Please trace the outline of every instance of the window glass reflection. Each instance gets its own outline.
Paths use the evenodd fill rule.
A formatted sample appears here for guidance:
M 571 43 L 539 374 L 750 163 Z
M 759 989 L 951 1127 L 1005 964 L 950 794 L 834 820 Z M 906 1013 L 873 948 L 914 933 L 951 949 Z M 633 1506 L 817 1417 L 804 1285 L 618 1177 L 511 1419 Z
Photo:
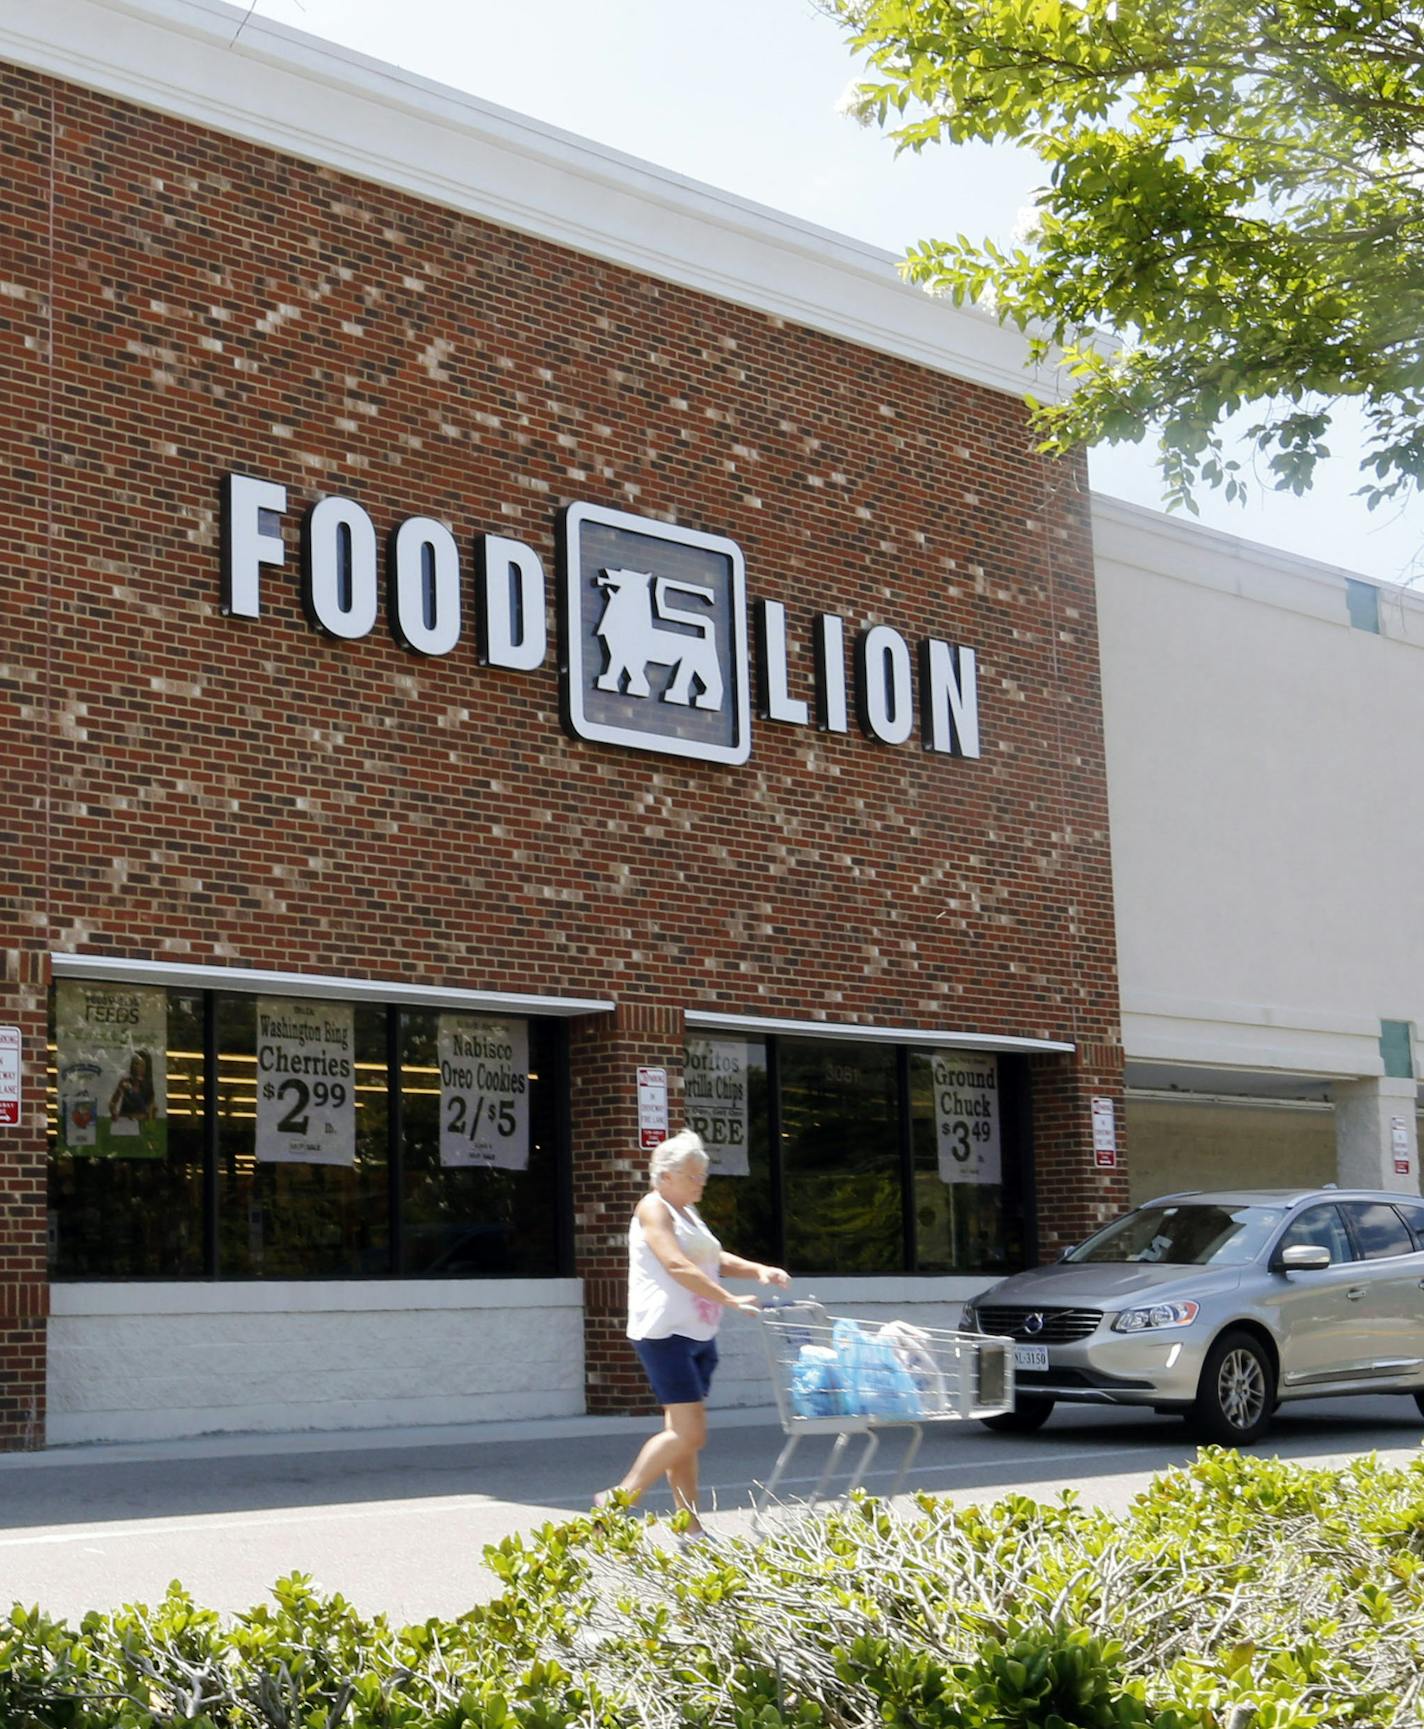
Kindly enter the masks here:
M 316 1090 L 346 1084 L 347 1076 L 274 1067 L 259 1075 L 257 1018 L 259 1003 L 273 1000 L 220 992 L 216 997 L 218 1068 L 219 1263 L 222 1276 L 263 1278 L 358 1277 L 389 1273 L 385 1010 L 373 1004 L 336 1005 L 348 1013 L 355 1036 L 350 1065 L 352 1097 L 323 1119 L 332 1102 Z M 305 1162 L 296 1156 L 302 1136 L 311 1136 L 324 1120 L 349 1125 L 329 1150 L 330 1163 Z M 263 1044 L 301 1052 L 301 1041 L 268 1034 Z M 259 1145 L 259 1089 L 270 1089 L 262 1117 L 267 1142 Z M 323 1061 L 319 1042 L 310 1040 L 313 1069 Z M 307 1097 L 290 1086 L 294 1079 L 307 1085 Z
M 912 1051 L 909 1058 L 917 1257 L 917 1271 L 930 1274 L 1004 1272 L 1023 1266 L 1019 1160 L 1014 1155 L 1014 1127 L 1008 1105 L 1012 1059 L 990 1055 L 960 1062 L 960 1052 Z
M 48 1259 L 51 1276 L 58 1279 L 193 1277 L 203 1272 L 203 1006 L 201 996 L 149 986 L 121 986 L 64 980 L 53 991 L 47 1087 L 49 1158 L 48 1199 Z
M 403 1273 L 424 1276 L 546 1276 L 557 1272 L 556 1083 L 563 1061 L 563 1030 L 535 1020 L 510 1026 L 483 1018 L 403 1010 L 400 1019 L 403 1247 Z M 523 1069 L 512 1073 L 515 1056 L 523 1058 Z
M 782 1130 L 784 1151 L 787 1265 L 798 1274 L 830 1273 L 857 1274 L 903 1270 L 903 1247 L 896 1058 L 893 1048 L 862 1043 L 787 1039 L 780 1044 Z
M 711 1229 L 731 1251 L 751 1260 L 777 1262 L 769 1136 L 768 1074 L 765 1042 L 719 1034 L 687 1039 L 684 1075 L 685 1111 L 688 1126 L 701 1135 L 711 1158 L 709 1179 L 699 1208 Z

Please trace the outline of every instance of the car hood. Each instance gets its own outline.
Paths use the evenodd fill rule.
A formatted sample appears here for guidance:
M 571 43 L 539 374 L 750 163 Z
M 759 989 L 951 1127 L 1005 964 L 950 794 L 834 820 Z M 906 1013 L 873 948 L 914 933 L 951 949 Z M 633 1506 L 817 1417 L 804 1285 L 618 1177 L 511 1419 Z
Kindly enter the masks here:
M 1010 1277 L 970 1300 L 975 1307 L 997 1304 L 1088 1307 L 1114 1311 L 1131 1305 L 1135 1300 L 1158 1301 L 1180 1296 L 1196 1298 L 1237 1288 L 1245 1268 L 1124 1263 L 1057 1263 Z

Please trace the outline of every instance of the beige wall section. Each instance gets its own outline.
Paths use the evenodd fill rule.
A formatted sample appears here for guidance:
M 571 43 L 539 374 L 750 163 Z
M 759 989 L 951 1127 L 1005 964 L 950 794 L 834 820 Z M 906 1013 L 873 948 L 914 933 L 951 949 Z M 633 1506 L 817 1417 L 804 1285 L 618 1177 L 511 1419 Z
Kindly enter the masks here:
M 1130 1193 L 1135 1204 L 1178 1189 L 1202 1188 L 1314 1186 L 1336 1181 L 1335 1127 L 1330 1108 L 1308 1110 L 1270 1105 L 1221 1105 L 1208 1100 L 1135 1098 L 1129 1094 L 1125 1102 Z
M 1124 1043 L 1128 1060 L 1346 1077 L 1380 1076 L 1380 1020 L 1412 1021 L 1416 1030 L 1416 1076 L 1424 1065 L 1424 897 L 1418 891 L 1424 786 L 1410 753 L 1424 732 L 1424 595 L 1388 585 L 1379 586 L 1380 634 L 1351 627 L 1345 572 L 1114 501 L 1094 498 L 1094 525 Z

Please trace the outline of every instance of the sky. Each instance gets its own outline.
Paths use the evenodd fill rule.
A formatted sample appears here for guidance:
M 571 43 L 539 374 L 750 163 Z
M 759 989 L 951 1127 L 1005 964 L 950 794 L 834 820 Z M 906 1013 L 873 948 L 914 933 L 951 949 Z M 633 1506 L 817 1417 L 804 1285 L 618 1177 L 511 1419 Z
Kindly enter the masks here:
M 1007 240 L 1043 171 L 1032 158 L 1008 148 L 958 147 L 898 158 L 886 137 L 844 118 L 837 106 L 857 67 L 836 26 L 807 0 L 468 0 L 255 0 L 254 15 L 341 44 L 715 186 L 900 254 L 921 238 L 958 234 Z M 1332 462 L 1322 466 L 1310 495 L 1297 499 L 1254 484 L 1245 508 L 1202 492 L 1199 521 L 1228 533 L 1342 566 L 1376 580 L 1424 584 L 1424 503 L 1369 512 L 1356 497 L 1360 427 L 1351 419 L 1331 429 Z M 1149 444 L 1095 449 L 1090 458 L 1093 484 L 1101 493 L 1161 509 L 1162 489 Z

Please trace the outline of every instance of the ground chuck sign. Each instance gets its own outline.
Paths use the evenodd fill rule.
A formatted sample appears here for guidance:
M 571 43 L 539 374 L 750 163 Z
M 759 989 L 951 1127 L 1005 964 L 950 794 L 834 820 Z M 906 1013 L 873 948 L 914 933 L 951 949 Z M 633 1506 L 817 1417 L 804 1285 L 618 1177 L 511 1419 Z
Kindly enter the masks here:
M 751 750 L 747 599 L 742 551 L 729 539 L 579 502 L 561 512 L 558 535 L 561 702 L 565 727 L 576 738 L 716 762 L 744 763 Z M 811 626 L 815 671 L 815 706 L 789 694 L 786 608 L 775 600 L 756 602 L 757 713 L 764 720 L 848 732 L 852 699 L 861 732 L 884 745 L 904 745 L 915 730 L 916 683 L 922 747 L 931 752 L 972 758 L 980 755 L 975 651 L 946 639 L 924 638 L 913 655 L 905 635 L 884 623 L 860 629 L 853 638 L 853 687 L 847 688 L 845 619 L 834 613 L 817 614 Z M 300 579 L 303 608 L 312 627 L 336 639 L 359 640 L 377 627 L 383 568 L 387 623 L 396 640 L 415 654 L 440 657 L 454 652 L 465 633 L 461 548 L 449 527 L 432 517 L 407 517 L 390 530 L 382 556 L 374 520 L 355 500 L 329 495 L 307 509 L 301 525 Z M 480 664 L 532 672 L 547 659 L 546 580 L 540 557 L 527 543 L 485 532 L 473 542 L 475 653 Z M 262 573 L 287 563 L 281 522 L 289 511 L 286 486 L 253 476 L 229 473 L 222 485 L 222 610 L 233 617 L 260 618 Z

